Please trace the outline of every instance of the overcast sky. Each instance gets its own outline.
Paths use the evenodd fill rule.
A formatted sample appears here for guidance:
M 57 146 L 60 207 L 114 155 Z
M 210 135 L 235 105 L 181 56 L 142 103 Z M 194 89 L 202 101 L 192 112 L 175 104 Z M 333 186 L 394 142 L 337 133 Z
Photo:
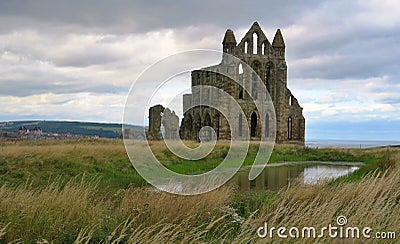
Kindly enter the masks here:
M 357 1 L 265 1 L 173 1 L 139 1 L 73 0 L 65 1 L 43 0 L 29 1 L 0 1 L 0 121 L 30 119 L 99 121 L 121 123 L 124 103 L 131 84 L 145 68 L 160 59 L 180 51 L 192 49 L 208 49 L 221 50 L 223 34 L 227 28 L 233 29 L 238 42 L 254 21 L 258 22 L 271 42 L 277 28 L 281 28 L 286 44 L 286 55 L 288 67 L 288 85 L 303 107 L 306 120 L 306 139 L 331 139 L 400 140 L 400 13 L 400 2 L 395 0 Z

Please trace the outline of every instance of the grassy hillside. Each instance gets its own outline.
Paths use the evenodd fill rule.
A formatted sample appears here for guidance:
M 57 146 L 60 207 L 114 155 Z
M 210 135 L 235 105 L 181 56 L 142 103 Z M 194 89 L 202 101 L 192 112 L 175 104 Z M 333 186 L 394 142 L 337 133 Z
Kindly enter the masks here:
M 331 182 L 325 182 L 311 186 L 293 185 L 280 191 L 251 192 L 243 193 L 228 185 L 206 194 L 186 197 L 172 195 L 155 191 L 145 183 L 132 167 L 127 157 L 121 140 L 83 140 L 79 141 L 0 143 L 0 242 L 9 242 L 13 241 L 34 242 L 42 240 L 69 243 L 75 241 L 83 243 L 89 240 L 96 243 L 101 241 L 108 243 L 117 240 L 125 242 L 214 242 L 219 243 L 223 241 L 243 243 L 260 240 L 254 232 L 266 221 L 272 226 L 312 226 L 319 227 L 334 223 L 338 215 L 345 215 L 353 226 L 369 226 L 375 230 L 400 231 L 399 213 L 400 185 L 400 149 L 315 149 L 292 146 L 276 146 L 271 159 L 274 162 L 290 160 L 366 161 L 367 165 L 354 175 Z M 227 144 L 220 143 L 215 151 L 204 160 L 195 162 L 179 161 L 159 142 L 151 142 L 157 157 L 173 170 L 185 173 L 199 172 L 215 167 L 215 162 L 224 156 Z M 246 164 L 250 164 L 258 146 L 252 143 Z M 319 242 L 333 241 L 325 238 Z
M 101 177 L 101 184 L 105 192 L 114 191 L 118 189 L 127 187 L 131 184 L 135 186 L 141 186 L 145 183 L 133 168 L 126 154 L 125 149 L 121 140 L 96 140 L 92 140 L 66 141 L 68 140 L 52 142 L 47 141 L 10 143 L 0 144 L 0 183 L 8 182 L 13 183 L 20 183 L 29 180 L 35 185 L 43 185 L 50 181 L 58 179 L 65 180 L 71 179 L 72 177 L 85 174 L 88 177 Z
M 32 129 L 37 126 L 42 128 L 43 133 L 67 133 L 83 135 L 92 136 L 97 136 L 105 138 L 118 138 L 121 136 L 122 128 L 122 124 L 112 123 L 105 123 L 83 122 L 56 121 L 55 121 L 16 121 L 12 122 L 0 122 L 0 130 L 11 132 L 16 132 L 20 127 L 24 126 L 28 128 Z M 134 130 L 143 130 L 143 128 L 139 126 L 129 126 Z

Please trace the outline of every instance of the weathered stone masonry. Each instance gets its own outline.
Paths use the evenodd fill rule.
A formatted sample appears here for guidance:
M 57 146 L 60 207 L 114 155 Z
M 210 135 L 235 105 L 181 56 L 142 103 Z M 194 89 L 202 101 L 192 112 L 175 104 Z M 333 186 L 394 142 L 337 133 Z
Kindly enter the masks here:
M 243 120 L 247 119 L 251 139 L 261 138 L 261 127 L 265 128 L 269 125 L 261 125 L 260 114 L 266 117 L 266 123 L 272 123 L 268 114 L 265 110 L 261 113 L 257 110 L 253 100 L 239 85 L 206 69 L 196 70 L 191 72 L 192 82 L 192 94 L 184 94 L 183 101 L 184 118 L 181 123 L 179 132 L 181 139 L 192 140 L 198 140 L 200 127 L 211 126 L 215 131 L 219 140 L 231 139 L 231 129 L 234 137 L 243 133 Z M 280 30 L 278 29 L 271 44 L 256 21 L 238 44 L 237 43 L 233 31 L 228 29 L 225 34 L 223 41 L 223 52 L 235 56 L 250 66 L 263 81 L 267 88 L 275 108 L 276 124 L 276 143 L 289 143 L 304 144 L 305 128 L 305 121 L 298 101 L 287 87 L 287 67 L 285 59 L 285 44 Z M 207 85 L 216 87 L 223 90 L 237 100 L 246 116 L 238 115 L 236 122 L 229 127 L 225 117 L 214 109 L 206 106 L 198 106 L 189 108 L 193 101 L 197 99 L 213 99 L 212 95 L 197 90 L 197 85 Z M 240 82 L 251 91 L 253 98 L 257 96 L 257 88 L 252 81 L 251 73 L 242 68 L 240 63 L 238 67 L 229 67 L 222 60 L 220 64 L 212 66 L 212 70 L 233 69 L 237 74 Z M 150 117 L 150 128 L 155 128 L 160 125 L 154 126 Z M 161 113 L 157 110 L 157 114 Z

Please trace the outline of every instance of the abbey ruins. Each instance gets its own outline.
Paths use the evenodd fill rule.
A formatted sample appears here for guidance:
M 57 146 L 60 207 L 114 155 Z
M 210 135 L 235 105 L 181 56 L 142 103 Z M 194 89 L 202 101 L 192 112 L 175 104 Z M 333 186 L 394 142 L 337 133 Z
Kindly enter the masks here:
M 299 103 L 287 86 L 287 66 L 285 58 L 285 43 L 281 32 L 278 28 L 271 44 L 256 21 L 238 44 L 232 30 L 228 29 L 223 39 L 223 52 L 235 56 L 253 69 L 253 73 L 243 69 L 241 64 L 235 66 L 222 60 L 220 64 L 191 72 L 192 94 L 184 94 L 183 101 L 184 116 L 178 130 L 179 118 L 168 109 L 164 109 L 160 104 L 150 108 L 148 139 L 160 139 L 160 125 L 164 127 L 164 138 L 170 139 L 199 140 L 199 131 L 205 125 L 213 128 L 218 140 L 228 140 L 232 138 L 242 138 L 246 130 L 252 140 L 276 134 L 275 142 L 280 143 L 287 143 L 304 144 L 305 134 L 305 120 Z M 245 115 L 238 113 L 235 118 L 234 123 L 229 126 L 226 117 L 222 116 L 220 112 L 213 108 L 206 106 L 190 106 L 199 99 L 214 99 L 218 104 L 218 96 L 211 96 L 205 89 L 197 90 L 198 85 L 212 86 L 221 89 L 234 98 L 240 106 Z M 255 101 L 263 103 L 264 96 L 254 82 L 254 71 L 265 85 L 274 106 L 274 117 L 266 108 L 261 112 L 256 108 Z M 233 70 L 242 86 L 226 78 L 211 70 L 225 70 Z M 245 119 L 249 127 L 248 130 L 243 129 Z M 276 118 L 276 124 L 272 127 L 273 118 Z M 247 87 L 250 92 L 246 92 L 242 87 Z M 271 127 L 275 129 L 275 133 L 270 132 Z M 225 106 L 221 100 L 219 106 Z

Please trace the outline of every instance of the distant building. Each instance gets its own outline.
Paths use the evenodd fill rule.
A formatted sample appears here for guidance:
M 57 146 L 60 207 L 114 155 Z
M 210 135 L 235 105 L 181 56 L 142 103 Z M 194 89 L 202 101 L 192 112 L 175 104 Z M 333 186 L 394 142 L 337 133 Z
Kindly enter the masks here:
M 18 130 L 18 134 L 25 134 L 29 133 L 29 128 L 28 130 L 25 126 L 21 126 Z
M 30 132 L 33 134 L 37 135 L 41 135 L 42 134 L 42 130 L 41 127 L 36 127 Z

